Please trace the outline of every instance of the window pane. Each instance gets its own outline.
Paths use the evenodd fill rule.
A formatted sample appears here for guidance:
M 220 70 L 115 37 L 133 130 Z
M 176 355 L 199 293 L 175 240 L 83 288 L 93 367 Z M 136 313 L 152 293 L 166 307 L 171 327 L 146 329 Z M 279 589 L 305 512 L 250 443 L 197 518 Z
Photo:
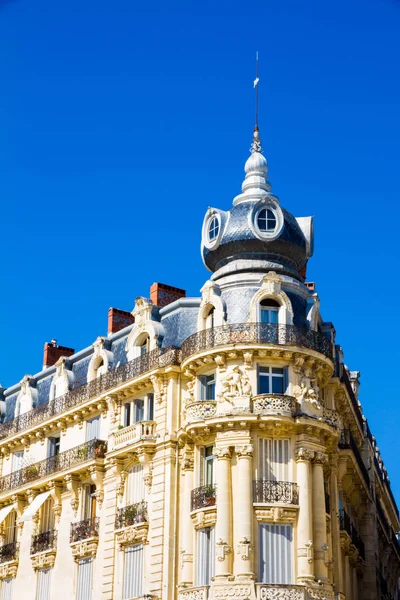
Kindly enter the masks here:
M 273 367 L 272 369 L 272 373 L 274 374 L 278 374 L 283 376 L 284 369 L 283 368 L 279 368 Z
M 277 324 L 278 322 L 278 310 L 270 309 L 270 323 Z
M 272 377 L 272 393 L 281 394 L 283 394 L 283 377 L 278 377 L 274 376 L 276 377 Z
M 264 373 L 260 371 L 259 373 L 258 392 L 260 394 L 265 394 L 270 393 L 270 378 L 268 373 Z
M 130 424 L 130 418 L 131 408 L 130 403 L 126 403 L 128 404 L 125 404 L 124 423 L 124 426 L 129 426 Z

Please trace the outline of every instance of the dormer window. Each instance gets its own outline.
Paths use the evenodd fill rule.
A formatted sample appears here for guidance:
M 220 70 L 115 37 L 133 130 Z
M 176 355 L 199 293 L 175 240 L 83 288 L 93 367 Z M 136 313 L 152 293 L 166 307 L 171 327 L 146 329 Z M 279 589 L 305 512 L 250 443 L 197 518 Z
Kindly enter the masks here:
M 258 227 L 261 232 L 271 232 L 275 231 L 276 227 L 277 221 L 275 214 L 270 208 L 263 208 L 258 212 L 257 219 L 257 223 Z
M 266 299 L 261 301 L 260 305 L 261 321 L 263 323 L 268 323 L 277 324 L 280 305 L 275 300 L 271 299 Z
M 217 237 L 219 233 L 219 223 L 218 219 L 215 215 L 211 220 L 209 226 L 208 232 L 209 242 L 213 242 Z
M 206 317 L 205 322 L 206 329 L 213 329 L 214 327 L 214 323 L 215 311 L 214 307 L 211 307 Z
M 142 356 L 148 353 L 150 348 L 150 339 L 148 335 L 140 345 L 140 356 Z

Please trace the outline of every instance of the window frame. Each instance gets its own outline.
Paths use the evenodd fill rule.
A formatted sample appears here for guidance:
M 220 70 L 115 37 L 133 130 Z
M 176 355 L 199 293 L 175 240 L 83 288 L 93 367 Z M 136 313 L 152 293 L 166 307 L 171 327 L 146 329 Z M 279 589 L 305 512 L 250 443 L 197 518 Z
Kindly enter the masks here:
M 258 365 L 257 372 L 257 395 L 267 394 L 271 394 L 285 395 L 287 390 L 288 377 L 287 368 L 286 366 L 281 367 L 274 365 Z M 277 392 L 273 390 L 273 384 L 274 380 L 282 380 L 282 391 Z M 269 391 L 262 391 L 261 381 L 268 381 L 268 385 Z M 282 374 L 278 373 L 273 373 L 273 369 L 282 371 Z M 265 371 L 268 370 L 268 373 Z
M 216 401 L 216 372 L 200 375 L 198 379 L 199 383 L 200 389 L 199 397 L 200 401 Z
M 295 554 L 294 531 L 293 523 L 259 522 L 257 531 L 258 537 L 258 552 L 257 561 L 258 581 L 267 585 L 293 585 L 295 582 Z M 276 581 L 274 576 L 268 578 L 263 576 L 267 574 L 267 558 L 272 558 L 272 561 L 282 559 L 282 550 L 283 544 L 279 540 L 268 545 L 273 551 L 267 552 L 265 558 L 263 555 L 263 539 L 261 533 L 263 527 L 266 531 L 269 528 L 275 527 L 275 532 L 270 532 L 270 536 L 275 533 L 277 528 L 280 532 L 284 528 L 290 530 L 290 538 L 286 545 L 291 549 L 285 557 L 289 566 L 290 575 L 287 581 L 283 574 L 282 565 L 274 564 L 274 569 L 279 575 Z M 275 551 L 278 546 L 281 552 Z M 263 569 L 263 561 L 266 565 Z

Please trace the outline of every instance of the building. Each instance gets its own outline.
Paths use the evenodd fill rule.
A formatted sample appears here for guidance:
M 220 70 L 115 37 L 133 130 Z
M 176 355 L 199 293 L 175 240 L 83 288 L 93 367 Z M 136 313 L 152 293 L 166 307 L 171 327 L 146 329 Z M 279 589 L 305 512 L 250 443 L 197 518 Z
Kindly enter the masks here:
M 130 600 L 134 599 L 183 600 L 399 600 L 400 552 L 397 536 L 399 515 L 383 462 L 358 400 L 359 372 L 347 369 L 332 323 L 323 321 L 314 284 L 305 282 L 307 262 L 313 253 L 313 218 L 294 218 L 272 193 L 256 127 L 241 193 L 228 211 L 209 207 L 202 227 L 202 257 L 212 275 L 202 288 L 200 298 L 187 298 L 184 290 L 154 283 L 149 298 L 138 297 L 132 313 L 110 308 L 108 334 L 78 353 L 53 341 L 45 345 L 43 370 L 2 391 L 0 507 L 1 539 L 0 558 L 1 600 Z

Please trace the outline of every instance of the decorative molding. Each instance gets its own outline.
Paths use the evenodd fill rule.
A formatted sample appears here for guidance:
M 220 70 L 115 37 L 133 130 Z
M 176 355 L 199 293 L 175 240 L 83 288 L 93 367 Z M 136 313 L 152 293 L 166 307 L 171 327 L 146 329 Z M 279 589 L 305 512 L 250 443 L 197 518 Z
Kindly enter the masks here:
M 324 466 L 325 465 L 328 463 L 328 459 L 327 455 L 321 452 L 315 452 L 313 460 L 313 463 L 316 464 Z
M 307 587 L 307 600 L 334 600 L 334 595 L 333 591 L 327 590 L 326 590 L 319 588 Z
M 279 313 L 279 323 L 291 325 L 293 322 L 293 310 L 291 302 L 289 298 L 282 288 L 283 279 L 277 275 L 275 271 L 271 271 L 263 276 L 260 289 L 256 292 L 250 302 L 249 317 L 249 322 L 255 322 L 260 321 L 259 314 L 259 307 L 261 301 L 269 298 L 277 301 L 280 306 Z
M 119 549 L 122 550 L 125 546 L 129 546 L 138 543 L 147 544 L 148 538 L 148 522 L 142 522 L 135 525 L 130 526 L 118 531 L 115 533 L 116 541 L 119 546 Z
M 232 455 L 231 452 L 230 447 L 223 447 L 215 446 L 213 449 L 213 455 L 219 460 L 230 460 Z
M 95 557 L 97 552 L 98 543 L 99 541 L 97 537 L 96 538 L 92 538 L 85 540 L 79 541 L 72 544 L 71 543 L 72 555 L 76 562 L 83 558 L 90 557 Z
M 301 586 L 289 586 L 265 585 L 261 584 L 260 586 L 257 586 L 259 592 L 257 597 L 261 600 L 305 600 L 305 588 Z
M 208 586 L 203 586 L 205 587 L 200 587 L 188 589 L 182 589 L 178 591 L 178 600 L 207 600 L 208 596 Z
M 252 554 L 254 550 L 254 546 L 252 545 L 250 540 L 246 538 L 242 538 L 244 539 L 240 541 L 239 542 L 237 546 L 237 552 L 240 556 L 242 560 L 249 561 L 250 559 L 250 554 Z
M 240 458 L 252 458 L 253 456 L 254 451 L 254 447 L 251 443 L 246 445 L 239 446 L 235 446 L 235 451 L 236 455 Z
M 254 598 L 254 584 L 245 584 L 241 583 L 237 584 L 233 583 L 227 584 L 221 584 L 213 583 L 211 590 L 210 598 L 214 599 L 218 599 L 225 600 L 228 598 L 233 598 L 237 600 L 247 600 L 250 598 Z
M 155 401 L 159 404 L 163 403 L 167 398 L 167 391 L 168 383 L 163 376 L 159 375 L 151 375 L 150 379 L 154 389 Z
M 217 515 L 216 509 L 215 505 L 208 509 L 200 510 L 191 514 L 193 525 L 196 530 L 207 527 L 212 527 L 216 525 Z
M 295 449 L 296 462 L 304 461 L 309 462 L 314 458 L 314 456 L 315 452 L 307 448 L 303 447 L 299 447 Z
M 17 560 L 13 560 L 11 561 L 6 563 L 0 564 L 0 580 L 12 578 L 15 578 L 17 575 L 19 561 Z
M 295 524 L 297 520 L 298 507 L 294 506 L 278 506 L 274 505 L 269 507 L 257 508 L 255 510 L 255 516 L 257 521 L 262 522 L 266 522 L 290 523 Z
M 41 569 L 53 568 L 55 563 L 56 555 L 56 549 L 51 549 L 51 550 L 43 552 L 38 553 L 31 556 L 32 563 L 32 567 L 33 567 L 35 571 Z
M 221 562 L 225 561 L 227 555 L 232 553 L 232 549 L 231 546 L 221 539 L 216 543 L 215 554 L 218 561 Z

